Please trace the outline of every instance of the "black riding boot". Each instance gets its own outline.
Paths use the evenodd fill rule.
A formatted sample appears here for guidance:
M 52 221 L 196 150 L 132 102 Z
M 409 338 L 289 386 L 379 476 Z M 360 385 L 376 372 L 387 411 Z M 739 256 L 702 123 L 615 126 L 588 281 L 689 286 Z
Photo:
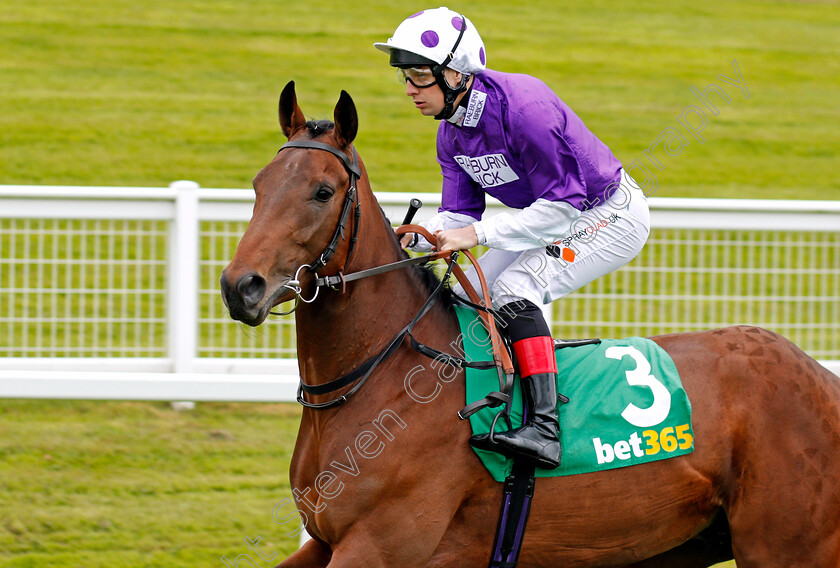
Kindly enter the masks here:
M 497 452 L 512 457 L 520 457 L 531 461 L 540 467 L 550 469 L 556 468 L 560 464 L 561 449 L 557 411 L 556 365 L 553 340 L 541 311 L 535 304 L 526 300 L 506 304 L 498 312 L 504 324 L 505 333 L 511 342 L 522 378 L 523 393 L 528 414 L 524 425 L 511 431 L 495 433 L 491 442 L 489 434 L 473 436 L 469 442 L 475 448 Z
M 512 457 L 520 457 L 533 462 L 540 468 L 553 469 L 559 466 L 561 457 L 561 444 L 559 440 L 559 425 L 557 417 L 557 402 L 556 375 L 552 373 L 539 373 L 523 379 L 522 383 L 528 415 L 525 425 L 510 431 L 494 433 L 492 443 L 488 434 L 473 436 L 470 441 L 471 445 L 479 449 L 494 451 Z

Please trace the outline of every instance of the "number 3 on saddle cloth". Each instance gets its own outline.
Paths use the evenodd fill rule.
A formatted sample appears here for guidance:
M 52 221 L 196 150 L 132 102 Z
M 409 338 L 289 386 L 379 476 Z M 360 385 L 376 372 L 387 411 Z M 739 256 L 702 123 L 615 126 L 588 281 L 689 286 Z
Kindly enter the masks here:
M 688 454 L 694 450 L 690 403 L 671 357 L 652 340 L 633 337 L 620 340 L 606 339 L 596 343 L 557 349 L 558 391 L 570 400 L 558 408 L 563 453 L 560 467 L 553 470 L 535 469 L 535 477 L 563 476 L 624 467 Z M 488 361 L 489 336 L 483 326 L 473 324 L 477 316 L 475 310 L 455 306 L 462 332 L 464 356 L 467 361 Z M 466 402 L 471 403 L 498 389 L 498 379 L 494 370 L 466 369 Z M 513 460 L 494 452 L 474 450 L 495 481 L 503 482 L 513 471 Z M 474 435 L 488 432 L 499 408 L 484 408 L 469 417 Z M 514 429 L 522 424 L 523 408 L 521 388 L 517 377 L 513 390 L 510 417 Z M 497 420 L 496 429 L 501 432 L 508 427 L 504 420 Z

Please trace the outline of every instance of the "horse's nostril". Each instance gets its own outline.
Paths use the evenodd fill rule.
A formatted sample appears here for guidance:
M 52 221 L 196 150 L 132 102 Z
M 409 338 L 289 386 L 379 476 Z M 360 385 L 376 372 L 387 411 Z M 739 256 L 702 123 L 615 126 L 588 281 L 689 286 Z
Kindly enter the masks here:
M 230 307 L 229 301 L 229 297 L 231 293 L 231 287 L 227 278 L 224 272 L 223 272 L 220 278 L 220 285 L 223 302 L 226 307 Z
M 263 298 L 266 288 L 266 280 L 256 273 L 242 276 L 237 283 L 236 288 L 246 306 L 252 307 L 259 303 Z

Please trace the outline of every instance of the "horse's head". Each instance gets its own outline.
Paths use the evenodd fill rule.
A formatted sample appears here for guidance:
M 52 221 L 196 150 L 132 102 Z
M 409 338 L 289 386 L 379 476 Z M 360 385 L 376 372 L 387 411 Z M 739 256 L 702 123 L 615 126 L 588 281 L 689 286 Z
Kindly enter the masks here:
M 222 296 L 233 318 L 253 326 L 263 322 L 273 307 L 294 297 L 294 280 L 299 278 L 301 287 L 308 287 L 314 277 L 311 270 L 300 268 L 313 265 L 329 247 L 342 220 L 351 184 L 351 169 L 360 167 L 351 144 L 357 133 L 358 121 L 355 105 L 349 95 L 343 90 L 334 111 L 334 124 L 327 121 L 307 122 L 296 100 L 293 81 L 283 89 L 279 103 L 279 120 L 284 134 L 290 141 L 274 159 L 258 173 L 253 182 L 256 198 L 251 221 L 237 248 L 233 258 L 221 275 Z M 338 239 L 333 261 L 340 269 L 348 254 L 349 238 Z M 350 214 L 346 219 L 347 231 L 355 221 Z M 317 146 L 300 147 L 314 141 Z

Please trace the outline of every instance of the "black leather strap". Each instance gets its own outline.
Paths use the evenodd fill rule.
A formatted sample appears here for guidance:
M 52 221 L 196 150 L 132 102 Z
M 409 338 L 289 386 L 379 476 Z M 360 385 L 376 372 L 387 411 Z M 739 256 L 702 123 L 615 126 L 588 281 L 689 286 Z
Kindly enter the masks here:
M 487 394 L 485 397 L 467 405 L 457 413 L 460 419 L 463 420 L 468 418 L 473 414 L 485 408 L 495 408 L 504 404 L 505 405 L 509 404 L 511 400 L 511 395 L 498 391 L 494 391 Z
M 324 143 L 310 140 L 290 140 L 281 147 L 278 152 L 288 148 L 316 149 L 328 152 L 339 158 L 350 176 L 350 181 L 337 227 L 328 245 L 315 261 L 309 264 L 309 269 L 312 273 L 316 273 L 325 266 L 336 252 L 339 239 L 343 237 L 351 209 L 355 208 L 353 232 L 350 240 L 345 267 L 349 261 L 358 237 L 359 225 L 361 214 L 360 205 L 357 200 L 356 182 L 360 179 L 361 173 L 355 148 L 352 149 L 352 160 L 343 152 L 337 148 Z
M 390 343 L 386 345 L 384 349 L 369 359 L 360 366 L 349 373 L 337 379 L 321 385 L 309 385 L 305 384 L 301 381 L 301 389 L 308 394 L 317 395 L 326 394 L 332 392 L 350 384 L 362 377 L 376 365 L 382 362 L 393 354 L 401 343 L 401 339 L 405 336 L 405 330 L 394 337 Z
M 344 232 L 349 214 L 352 208 L 356 198 L 356 189 L 355 185 L 351 185 L 347 192 L 340 217 L 339 222 L 331 240 L 325 249 L 314 262 L 310 264 L 310 271 L 316 273 L 325 266 L 336 252 L 338 245 L 339 239 L 344 236 Z M 353 239 L 348 250 L 348 260 L 352 250 L 352 245 L 354 245 L 357 231 L 358 223 L 355 223 Z
M 456 252 L 451 255 L 448 268 L 444 276 L 438 285 L 409 324 L 397 333 L 385 349 L 373 358 L 365 362 L 362 366 L 339 378 L 322 385 L 305 385 L 301 377 L 298 389 L 297 401 L 305 407 L 317 410 L 327 409 L 342 404 L 362 387 L 378 365 L 393 354 L 402 343 L 406 335 L 410 336 L 413 328 L 420 319 L 427 313 L 438 297 L 449 277 L 457 261 L 458 254 Z M 327 394 L 355 382 L 355 386 L 345 394 L 324 403 L 314 403 L 306 401 L 303 396 L 304 392 L 315 394 Z
M 316 286 L 324 286 L 335 287 L 353 281 L 381 274 L 395 270 L 404 268 L 408 266 L 427 263 L 434 259 L 432 254 L 406 259 L 349 274 L 340 274 L 333 276 L 320 277 L 316 279 Z
M 331 153 L 340 159 L 346 169 L 358 179 L 362 176 L 358 165 L 358 161 L 354 147 L 353 152 L 353 157 L 352 161 L 345 153 L 330 145 L 316 141 L 306 140 L 294 140 L 285 143 L 278 152 L 288 148 L 305 148 L 322 150 Z

